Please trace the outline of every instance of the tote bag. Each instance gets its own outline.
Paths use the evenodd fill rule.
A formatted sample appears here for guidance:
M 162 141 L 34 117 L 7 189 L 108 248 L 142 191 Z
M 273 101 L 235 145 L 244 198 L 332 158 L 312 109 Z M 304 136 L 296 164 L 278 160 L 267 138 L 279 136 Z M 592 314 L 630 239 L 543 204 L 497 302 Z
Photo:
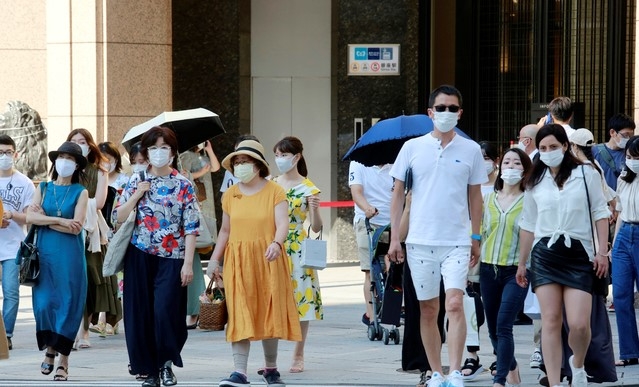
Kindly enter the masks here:
M 129 244 L 131 240 L 135 225 L 137 211 L 130 212 L 126 220 L 116 232 L 109 243 L 106 254 L 104 259 L 102 273 L 105 278 L 116 274 L 124 269 L 124 258 Z
M 314 269 L 321 270 L 326 267 L 327 255 L 327 246 L 326 241 L 322 240 L 322 231 L 321 229 L 316 240 L 309 237 L 302 241 L 301 248 L 301 266 L 306 269 Z M 310 227 L 309 225 L 308 234 L 310 237 Z

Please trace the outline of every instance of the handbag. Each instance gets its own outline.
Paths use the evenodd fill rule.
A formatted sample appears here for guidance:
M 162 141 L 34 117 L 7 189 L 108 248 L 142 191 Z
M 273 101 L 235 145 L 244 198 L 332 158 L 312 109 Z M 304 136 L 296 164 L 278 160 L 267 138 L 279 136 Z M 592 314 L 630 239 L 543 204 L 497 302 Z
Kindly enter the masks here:
M 196 237 L 196 248 L 199 249 L 209 247 L 215 244 L 217 239 L 217 235 L 216 220 L 204 215 L 203 215 L 201 211 L 199 213 L 199 224 L 198 234 Z
M 130 212 L 126 220 L 115 233 L 109 243 L 104 259 L 102 271 L 102 274 L 105 278 L 111 276 L 123 270 L 124 266 L 124 259 L 127 249 L 132 237 L 135 225 L 137 211 L 135 210 Z
M 123 270 L 124 266 L 124 258 L 132 237 L 135 226 L 137 211 L 137 202 L 134 210 L 130 212 L 127 218 L 121 226 L 117 230 L 109 242 L 103 263 L 102 274 L 105 278 L 111 276 Z M 140 171 L 140 178 L 143 182 L 145 179 L 145 173 Z
M 306 269 L 314 269 L 321 270 L 326 267 L 327 259 L 327 245 L 325 240 L 322 240 L 322 230 L 321 228 L 318 236 L 315 240 L 309 237 L 302 241 L 301 248 L 301 266 Z M 310 237 L 310 225 L 307 232 Z
M 16 257 L 16 263 L 19 267 L 19 284 L 27 286 L 35 286 L 38 282 L 38 278 L 40 273 L 39 258 L 39 252 L 37 246 L 38 225 L 32 224 L 26 237 L 20 244 Z M 46 183 L 42 183 L 40 186 L 42 197 L 41 206 L 46 195 L 45 187 Z
M 196 189 L 196 195 L 198 202 L 202 202 L 206 200 L 207 199 L 207 195 L 205 186 L 203 182 L 198 179 L 193 179 Z
M 224 290 L 216 285 L 214 286 L 214 281 L 210 281 L 204 293 L 200 297 L 200 303 L 199 326 L 201 330 L 212 330 L 214 331 L 223 330 L 228 319 L 228 315 Z
M 600 279 L 593 270 L 593 283 L 592 290 L 593 294 L 607 297 L 609 293 L 609 286 L 611 282 L 610 273 L 609 269 L 607 274 Z M 591 210 L 591 206 L 587 184 L 585 178 L 584 168 L 582 164 L 581 168 L 584 182 L 588 205 L 589 212 L 589 216 L 592 216 Z M 595 247 L 595 238 L 593 224 L 591 218 L 590 226 L 593 245 L 593 250 Z M 608 257 L 609 268 L 611 267 L 610 258 Z

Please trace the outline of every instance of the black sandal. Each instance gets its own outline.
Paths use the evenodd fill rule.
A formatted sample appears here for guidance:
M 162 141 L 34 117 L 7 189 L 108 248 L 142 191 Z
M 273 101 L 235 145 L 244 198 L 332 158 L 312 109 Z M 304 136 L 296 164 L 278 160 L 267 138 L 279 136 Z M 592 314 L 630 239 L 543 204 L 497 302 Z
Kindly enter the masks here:
M 44 375 L 48 375 L 52 373 L 54 366 L 53 362 L 50 364 L 42 361 L 41 366 L 41 373 Z M 46 352 L 45 353 L 45 357 L 51 359 L 55 359 L 55 358 L 57 354 Z
M 490 365 L 489 369 L 491 373 L 491 376 L 496 376 L 497 368 L 497 362 L 495 361 Z
M 639 363 L 639 358 L 632 358 L 628 359 L 623 359 L 619 360 L 614 364 L 618 367 L 623 367 L 627 366 L 638 365 Z
M 472 380 L 483 371 L 483 367 L 479 362 L 479 357 L 476 359 L 470 358 L 466 358 L 463 366 L 460 371 L 465 381 L 466 380 Z M 464 370 L 470 370 L 470 373 L 466 374 L 465 375 Z

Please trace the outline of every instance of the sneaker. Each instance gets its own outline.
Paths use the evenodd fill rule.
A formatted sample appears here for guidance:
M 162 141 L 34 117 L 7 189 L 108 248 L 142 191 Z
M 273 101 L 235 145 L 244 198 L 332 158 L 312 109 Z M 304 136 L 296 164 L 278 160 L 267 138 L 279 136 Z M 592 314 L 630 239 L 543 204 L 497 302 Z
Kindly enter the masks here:
M 275 369 L 265 369 L 264 373 L 262 375 L 263 380 L 266 382 L 267 386 L 276 387 L 285 387 L 286 385 L 281 379 L 280 377 L 280 373 Z
M 612 301 L 608 307 L 607 306 L 607 311 L 610 313 L 615 313 L 615 307 L 613 302 Z
M 454 370 L 447 376 L 446 381 L 446 386 L 455 387 L 464 387 L 464 382 L 463 384 L 464 378 L 462 374 L 461 374 L 459 370 Z
M 248 381 L 246 376 L 238 372 L 234 372 L 227 378 L 221 380 L 218 386 L 221 387 L 233 387 L 250 386 L 250 382 Z
M 569 364 L 572 372 L 572 387 L 587 387 L 588 381 L 587 374 L 584 367 L 579 368 L 573 367 L 573 362 L 574 356 L 570 356 L 569 360 Z
M 362 322 L 364 325 L 369 326 L 371 323 L 370 318 L 364 313 L 362 317 Z
M 445 385 L 445 381 L 442 375 L 438 372 L 433 372 L 431 379 L 427 382 L 427 386 L 430 387 L 444 387 Z
M 7 337 L 8 347 L 9 350 L 12 350 L 12 342 L 11 337 Z
M 530 368 L 539 368 L 543 359 L 541 353 L 539 349 L 535 349 L 535 350 L 531 356 L 530 361 Z

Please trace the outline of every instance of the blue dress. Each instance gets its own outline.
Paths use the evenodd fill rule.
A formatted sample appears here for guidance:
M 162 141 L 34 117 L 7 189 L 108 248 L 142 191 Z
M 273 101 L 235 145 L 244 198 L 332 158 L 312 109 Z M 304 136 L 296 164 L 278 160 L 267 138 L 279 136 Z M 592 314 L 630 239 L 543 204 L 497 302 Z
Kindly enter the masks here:
M 37 244 L 40 254 L 40 272 L 39 281 L 32 291 L 32 301 L 36 327 L 37 344 L 40 350 L 50 346 L 63 355 L 69 355 L 81 322 L 86 299 L 87 285 L 84 232 L 77 235 L 59 232 L 47 227 L 40 227 L 37 236 Z M 73 219 L 75 208 L 81 193 L 85 189 L 80 183 L 67 186 L 56 185 L 52 182 L 42 182 L 40 186 L 41 193 L 46 186 L 46 192 L 42 206 L 47 216 L 57 216 L 59 208 L 62 218 Z

